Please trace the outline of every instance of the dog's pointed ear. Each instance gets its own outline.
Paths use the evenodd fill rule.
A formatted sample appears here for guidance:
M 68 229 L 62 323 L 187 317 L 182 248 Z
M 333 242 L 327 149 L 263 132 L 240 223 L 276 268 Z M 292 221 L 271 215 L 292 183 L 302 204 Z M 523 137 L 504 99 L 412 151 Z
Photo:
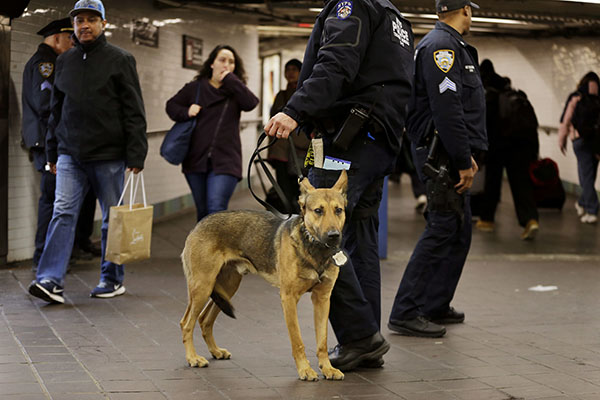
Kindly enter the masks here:
M 300 207 L 301 213 L 304 214 L 305 205 L 306 201 L 306 196 L 312 191 L 316 190 L 310 183 L 308 179 L 307 178 L 303 178 L 299 183 L 300 189 L 300 195 L 298 201 L 298 203 Z
M 348 178 L 346 170 L 342 170 L 338 179 L 334 186 L 332 188 L 337 190 L 345 197 L 347 192 L 348 180 Z
M 315 189 L 310 183 L 308 179 L 305 176 L 299 183 L 300 189 L 302 193 L 307 193 L 311 191 L 314 191 Z

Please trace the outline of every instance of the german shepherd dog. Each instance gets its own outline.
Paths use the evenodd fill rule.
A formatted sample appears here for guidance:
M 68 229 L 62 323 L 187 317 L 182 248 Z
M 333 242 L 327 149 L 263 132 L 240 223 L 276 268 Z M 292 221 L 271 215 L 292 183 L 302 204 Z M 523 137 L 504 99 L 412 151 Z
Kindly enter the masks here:
M 210 353 L 216 359 L 230 359 L 231 353 L 225 349 L 218 347 L 213 336 L 213 325 L 220 310 L 234 318 L 234 311 L 230 301 L 238 288 L 243 275 L 249 272 L 262 276 L 266 281 L 279 288 L 282 306 L 298 374 L 301 380 L 317 381 L 318 376 L 307 360 L 299 326 L 296 304 L 304 293 L 311 292 L 316 333 L 317 354 L 320 369 L 326 379 L 343 380 L 344 374 L 330 364 L 327 347 L 327 326 L 331 293 L 339 272 L 339 266 L 346 262 L 345 255 L 340 251 L 341 235 L 345 220 L 346 193 L 348 178 L 344 170 L 331 189 L 316 189 L 304 178 L 300 183 L 301 193 L 299 197 L 300 214 L 287 220 L 282 220 L 269 212 L 245 210 L 219 212 L 203 218 L 188 236 L 181 256 L 188 289 L 188 306 L 180 322 L 187 361 L 191 367 L 207 367 L 207 359 L 197 354 L 193 341 L 193 331 L 197 320 Z

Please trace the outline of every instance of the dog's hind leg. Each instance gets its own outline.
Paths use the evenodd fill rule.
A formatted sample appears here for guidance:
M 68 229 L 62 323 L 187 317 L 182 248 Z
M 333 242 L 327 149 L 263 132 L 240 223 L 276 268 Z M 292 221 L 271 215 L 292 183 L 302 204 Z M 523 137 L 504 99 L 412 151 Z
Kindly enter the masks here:
M 329 359 L 327 345 L 327 324 L 330 306 L 330 299 L 333 283 L 329 280 L 325 280 L 324 282 L 314 287 L 311 295 L 314 311 L 314 319 L 316 335 L 317 355 L 319 362 L 319 367 L 325 378 L 329 380 L 344 380 L 344 375 L 340 370 L 333 367 Z
M 199 322 L 202 331 L 202 335 L 210 352 L 215 359 L 231 359 L 231 354 L 227 349 L 217 346 L 213 334 L 213 325 L 218 315 L 221 310 L 212 300 L 209 305 L 205 310 L 200 317 Z M 227 300 L 231 299 L 239 287 L 242 277 L 242 276 L 233 269 L 227 268 L 223 268 L 217 278 L 215 287 L 220 287 L 222 293 L 226 294 L 228 298 Z
M 204 367 L 208 366 L 208 361 L 203 357 L 197 354 L 193 341 L 193 335 L 195 324 L 209 298 L 211 288 L 203 287 L 200 285 L 196 285 L 197 286 L 188 289 L 188 304 L 184 315 L 180 322 L 180 326 L 182 331 L 183 341 L 185 348 L 187 362 L 192 367 Z

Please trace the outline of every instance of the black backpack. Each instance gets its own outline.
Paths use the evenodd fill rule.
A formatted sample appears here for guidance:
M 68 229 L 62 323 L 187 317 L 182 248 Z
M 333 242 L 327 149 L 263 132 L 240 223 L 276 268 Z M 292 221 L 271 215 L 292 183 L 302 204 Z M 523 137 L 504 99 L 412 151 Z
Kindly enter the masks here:
M 600 139 L 600 97 L 595 95 L 585 94 L 584 92 L 576 105 L 572 119 L 572 124 L 582 138 L 587 142 L 596 146 Z
M 534 110 L 525 93 L 521 90 L 507 89 L 499 93 L 498 102 L 498 107 L 501 136 L 510 137 L 537 137 L 538 121 Z

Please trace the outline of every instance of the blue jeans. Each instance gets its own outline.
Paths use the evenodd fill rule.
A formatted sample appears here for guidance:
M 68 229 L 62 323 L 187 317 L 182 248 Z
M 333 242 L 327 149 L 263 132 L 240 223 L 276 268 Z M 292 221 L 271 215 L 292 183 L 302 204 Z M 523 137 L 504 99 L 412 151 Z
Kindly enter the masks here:
M 64 278 L 72 250 L 78 215 L 85 196 L 91 186 L 96 194 L 101 206 L 103 218 L 101 231 L 102 245 L 101 274 L 100 281 L 111 283 L 122 283 L 124 276 L 124 266 L 115 264 L 104 260 L 110 207 L 116 205 L 123 189 L 125 162 L 121 160 L 89 162 L 79 162 L 69 155 L 59 155 L 57 165 L 56 188 L 53 215 L 48 228 L 44 250 L 39 261 L 36 278 L 38 282 L 45 279 L 49 280 L 63 287 Z
M 572 142 L 574 151 L 577 159 L 579 182 L 582 189 L 582 193 L 578 200 L 579 205 L 583 207 L 588 214 L 597 215 L 599 211 L 599 203 L 598 196 L 595 189 L 595 183 L 597 176 L 599 161 L 582 138 L 578 138 Z
M 185 173 L 186 179 L 190 187 L 197 211 L 197 221 L 210 214 L 227 209 L 228 203 L 232 196 L 238 181 L 235 176 L 224 174 L 216 174 L 212 171 L 205 173 Z

